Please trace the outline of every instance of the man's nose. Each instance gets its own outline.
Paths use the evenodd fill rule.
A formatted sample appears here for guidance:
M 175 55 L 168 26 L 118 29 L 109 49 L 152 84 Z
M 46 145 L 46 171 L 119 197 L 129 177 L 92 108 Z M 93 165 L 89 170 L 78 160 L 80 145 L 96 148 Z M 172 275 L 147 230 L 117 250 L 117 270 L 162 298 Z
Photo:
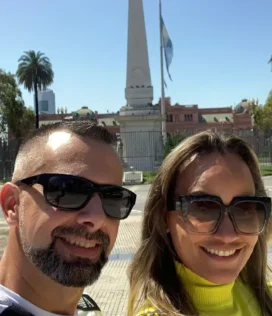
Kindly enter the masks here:
M 92 197 L 89 202 L 84 208 L 79 211 L 78 210 L 77 219 L 77 223 L 81 225 L 87 226 L 90 231 L 96 231 L 100 229 L 100 228 L 104 226 L 106 219 L 106 215 L 103 209 L 102 202 L 100 197 L 97 193 L 92 196 Z

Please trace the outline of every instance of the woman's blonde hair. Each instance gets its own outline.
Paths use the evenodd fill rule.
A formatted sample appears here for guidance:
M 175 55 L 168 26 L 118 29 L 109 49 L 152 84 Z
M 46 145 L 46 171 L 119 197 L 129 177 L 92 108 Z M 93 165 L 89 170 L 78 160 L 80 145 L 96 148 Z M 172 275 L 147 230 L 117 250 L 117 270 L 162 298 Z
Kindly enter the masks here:
M 158 310 L 158 315 L 200 315 L 186 292 L 177 276 L 174 263 L 176 255 L 169 236 L 166 222 L 167 204 L 172 198 L 177 176 L 191 164 L 195 159 L 211 153 L 228 154 L 236 154 L 248 165 L 253 177 L 257 196 L 266 196 L 257 157 L 249 145 L 240 138 L 233 136 L 222 136 L 209 131 L 199 133 L 184 140 L 166 157 L 151 187 L 149 198 L 145 207 L 140 248 L 135 255 L 129 268 L 130 290 L 128 308 L 128 316 L 133 316 L 146 299 Z M 266 230 L 259 235 L 257 243 L 251 256 L 240 275 L 241 280 L 246 283 L 255 295 L 264 314 L 272 315 L 272 301 L 267 284 L 267 242 L 271 227 L 270 222 Z

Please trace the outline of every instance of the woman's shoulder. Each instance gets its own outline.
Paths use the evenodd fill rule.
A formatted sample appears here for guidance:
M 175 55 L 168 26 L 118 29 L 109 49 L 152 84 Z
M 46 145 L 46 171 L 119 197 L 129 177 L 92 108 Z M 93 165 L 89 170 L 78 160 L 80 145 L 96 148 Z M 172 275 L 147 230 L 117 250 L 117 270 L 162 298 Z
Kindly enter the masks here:
M 166 314 L 162 312 L 160 312 L 160 311 L 153 308 L 149 308 L 149 309 L 140 310 L 136 315 L 137 316 L 166 316 Z
M 242 290 L 242 293 L 245 293 L 246 290 L 249 294 L 251 292 L 250 288 L 243 282 L 239 279 L 238 282 L 235 282 L 236 286 L 236 289 L 241 292 Z M 272 281 L 269 281 L 265 284 L 267 284 L 268 289 L 270 293 L 271 296 L 272 294 Z
M 239 277 L 238 280 L 234 283 L 237 285 L 241 287 L 241 286 L 247 288 L 247 284 L 243 282 Z M 267 281 L 269 282 L 266 282 L 268 288 L 272 291 L 272 281 Z
M 139 310 L 136 314 L 135 316 L 166 316 L 166 314 L 160 311 L 154 307 L 149 302 L 145 302 L 144 304 Z

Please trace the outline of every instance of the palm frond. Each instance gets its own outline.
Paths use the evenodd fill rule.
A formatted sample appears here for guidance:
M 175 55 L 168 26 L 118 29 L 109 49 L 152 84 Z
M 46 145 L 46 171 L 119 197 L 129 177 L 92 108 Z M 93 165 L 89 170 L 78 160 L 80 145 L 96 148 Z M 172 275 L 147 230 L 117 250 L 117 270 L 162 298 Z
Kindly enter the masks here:
M 35 52 L 34 49 L 26 52 L 19 58 L 18 62 L 19 62 L 17 71 L 16 73 L 19 83 L 24 85 L 25 88 L 30 92 L 34 90 L 34 85 L 38 85 L 39 89 L 45 89 L 53 83 L 54 77 L 54 73 L 52 69 L 52 65 L 48 57 L 46 57 L 41 51 Z

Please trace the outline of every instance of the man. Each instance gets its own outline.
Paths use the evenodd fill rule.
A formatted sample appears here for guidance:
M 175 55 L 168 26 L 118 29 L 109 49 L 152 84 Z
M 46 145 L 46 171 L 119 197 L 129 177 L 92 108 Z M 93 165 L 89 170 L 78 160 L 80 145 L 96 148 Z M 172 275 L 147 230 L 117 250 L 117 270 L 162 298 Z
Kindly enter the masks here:
M 136 195 L 122 187 L 122 165 L 112 145 L 113 141 L 110 133 L 102 127 L 83 122 L 69 122 L 45 126 L 33 132 L 22 144 L 17 155 L 12 181 L 3 186 L 0 197 L 3 213 L 10 228 L 7 246 L 0 263 L 0 315 L 32 315 L 37 316 L 68 315 L 101 315 L 99 308 L 92 299 L 83 293 L 83 288 L 94 283 L 98 279 L 116 240 L 120 220 L 128 216 L 136 200 Z

